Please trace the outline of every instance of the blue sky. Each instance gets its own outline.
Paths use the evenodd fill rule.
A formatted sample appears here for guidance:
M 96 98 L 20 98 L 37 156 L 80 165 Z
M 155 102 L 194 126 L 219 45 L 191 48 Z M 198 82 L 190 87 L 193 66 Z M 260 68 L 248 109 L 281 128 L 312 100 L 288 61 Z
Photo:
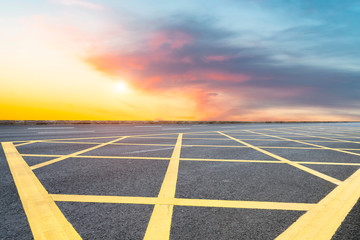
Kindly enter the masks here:
M 71 51 L 87 65 L 112 79 L 118 77 L 125 78 L 134 88 L 155 95 L 164 91 L 188 91 L 190 98 L 195 104 L 192 119 L 238 120 L 292 120 L 301 118 L 312 120 L 360 120 L 360 27 L 360 1 L 313 1 L 277 0 L 171 1 L 120 1 L 44 0 L 42 1 L 10 1 L 1 8 L 2 18 L 14 28 L 25 28 L 18 20 L 45 24 L 54 31 L 43 32 L 48 39 L 53 35 L 57 38 L 63 35 L 66 42 L 73 42 L 64 48 Z M 73 39 L 66 34 L 66 28 L 80 35 Z M 195 115 L 202 110 L 203 114 Z

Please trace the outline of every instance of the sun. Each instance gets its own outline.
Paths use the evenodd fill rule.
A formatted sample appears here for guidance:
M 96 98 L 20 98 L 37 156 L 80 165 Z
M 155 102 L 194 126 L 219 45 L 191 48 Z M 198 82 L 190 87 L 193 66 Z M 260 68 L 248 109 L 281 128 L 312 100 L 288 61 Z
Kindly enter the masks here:
M 131 90 L 128 84 L 124 81 L 118 81 L 116 82 L 114 87 L 116 92 L 119 93 L 130 93 L 131 91 Z

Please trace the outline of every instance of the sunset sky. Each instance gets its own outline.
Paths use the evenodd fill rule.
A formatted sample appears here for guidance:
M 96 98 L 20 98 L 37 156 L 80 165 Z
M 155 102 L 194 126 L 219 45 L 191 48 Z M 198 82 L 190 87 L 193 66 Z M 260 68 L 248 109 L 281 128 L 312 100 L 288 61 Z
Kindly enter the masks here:
M 176 120 L 287 121 L 291 120 L 360 121 L 360 1 L 348 0 L 218 0 L 147 1 L 73 0 L 39 0 L 33 1 L 14 0 L 0 2 L 0 120 L 54 120 Z

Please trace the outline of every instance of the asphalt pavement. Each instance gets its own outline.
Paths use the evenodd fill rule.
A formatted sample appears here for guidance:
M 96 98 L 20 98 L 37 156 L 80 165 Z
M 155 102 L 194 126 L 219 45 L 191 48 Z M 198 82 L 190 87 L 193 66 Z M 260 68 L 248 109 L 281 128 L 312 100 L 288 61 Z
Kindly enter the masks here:
M 360 123 L 287 123 L 283 124 L 171 124 L 45 125 L 0 126 L 0 140 L 3 144 L 0 150 L 1 198 L 0 213 L 0 239 L 31 239 L 41 233 L 45 220 L 36 214 L 38 205 L 32 203 L 45 199 L 55 204 L 44 214 L 51 215 L 62 224 L 50 226 L 54 234 L 64 229 L 71 229 L 73 235 L 85 239 L 276 239 L 296 239 L 291 237 L 294 231 L 302 238 L 310 231 L 308 225 L 320 229 L 319 234 L 335 239 L 360 239 L 359 203 L 355 204 L 359 194 L 357 172 L 360 167 Z M 351 192 L 350 197 L 342 197 L 341 203 L 333 203 L 331 199 L 346 195 L 340 191 Z M 30 196 L 25 192 L 39 190 L 42 194 Z M 19 173 L 26 170 L 27 180 L 22 180 Z M 311 218 L 314 212 L 325 213 L 315 219 Z M 342 214 L 331 214 L 334 209 Z M 332 206 L 332 211 L 325 206 Z

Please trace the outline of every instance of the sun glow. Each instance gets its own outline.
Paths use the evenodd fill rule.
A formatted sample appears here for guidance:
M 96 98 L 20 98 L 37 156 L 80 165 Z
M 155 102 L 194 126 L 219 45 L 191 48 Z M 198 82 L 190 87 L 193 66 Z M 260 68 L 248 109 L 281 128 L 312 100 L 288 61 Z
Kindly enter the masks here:
M 131 93 L 131 90 L 128 84 L 124 81 L 117 81 L 115 84 L 115 91 L 118 93 L 124 94 L 125 93 Z

